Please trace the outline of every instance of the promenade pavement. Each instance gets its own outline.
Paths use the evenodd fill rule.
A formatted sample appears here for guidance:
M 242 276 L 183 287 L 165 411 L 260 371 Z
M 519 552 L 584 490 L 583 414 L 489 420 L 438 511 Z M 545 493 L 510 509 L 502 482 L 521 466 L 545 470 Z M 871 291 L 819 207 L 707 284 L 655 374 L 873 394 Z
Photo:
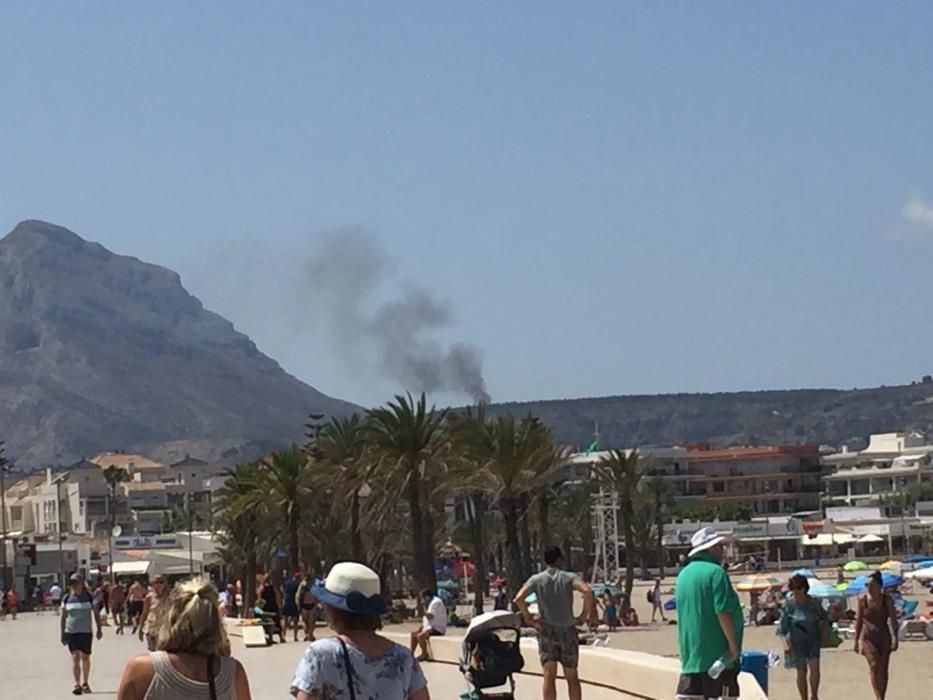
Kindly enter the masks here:
M 16 621 L 0 619 L 0 698 L 62 700 L 73 698 L 70 659 L 59 638 L 59 620 L 56 614 L 47 613 L 43 615 L 21 614 Z M 268 648 L 245 649 L 239 639 L 232 638 L 233 653 L 246 667 L 253 696 L 258 700 L 288 699 L 288 687 L 297 662 L 306 646 L 303 642 L 280 644 Z M 144 644 L 128 634 L 121 636 L 114 635 L 114 628 L 109 627 L 104 630 L 104 639 L 95 642 L 92 660 L 91 685 L 94 697 L 115 697 L 124 664 L 134 655 L 145 651 Z M 466 688 L 465 682 L 453 665 L 429 663 L 424 666 L 434 700 L 456 700 Z M 522 676 L 515 696 L 520 700 L 540 698 L 540 678 Z M 589 688 L 584 692 L 587 700 L 606 700 L 623 697 L 617 693 L 598 688 Z M 565 689 L 561 688 L 559 698 L 566 698 Z

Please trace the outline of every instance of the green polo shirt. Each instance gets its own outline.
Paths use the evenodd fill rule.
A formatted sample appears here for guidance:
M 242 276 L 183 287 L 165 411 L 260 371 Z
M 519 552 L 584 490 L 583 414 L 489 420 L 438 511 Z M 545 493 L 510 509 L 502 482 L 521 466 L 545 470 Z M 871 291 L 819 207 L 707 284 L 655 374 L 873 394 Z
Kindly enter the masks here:
M 675 597 L 676 602 L 678 637 L 682 674 L 706 672 L 728 649 L 728 643 L 719 624 L 717 614 L 725 612 L 731 613 L 735 638 L 740 651 L 742 646 L 744 623 L 741 604 L 728 576 L 718 561 L 710 555 L 700 553 L 690 559 L 676 579 Z

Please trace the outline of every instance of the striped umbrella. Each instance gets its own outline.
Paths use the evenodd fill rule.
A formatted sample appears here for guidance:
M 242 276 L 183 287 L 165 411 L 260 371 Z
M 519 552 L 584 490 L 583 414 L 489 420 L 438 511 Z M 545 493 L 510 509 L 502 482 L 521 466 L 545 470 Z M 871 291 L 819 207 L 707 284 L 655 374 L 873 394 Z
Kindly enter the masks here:
M 745 592 L 758 591 L 765 591 L 783 587 L 784 583 L 781 579 L 765 574 L 753 574 L 745 577 L 737 582 L 735 587 L 737 591 Z

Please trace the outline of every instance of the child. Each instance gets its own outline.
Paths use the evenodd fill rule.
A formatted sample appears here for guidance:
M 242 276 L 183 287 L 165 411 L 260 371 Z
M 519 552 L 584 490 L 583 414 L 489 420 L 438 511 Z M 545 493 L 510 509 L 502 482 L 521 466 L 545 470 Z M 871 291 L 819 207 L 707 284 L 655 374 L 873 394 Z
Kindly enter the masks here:
M 604 622 L 611 631 L 617 629 L 620 625 L 618 617 L 616 604 L 611 593 L 607 590 L 604 594 L 603 598 L 604 616 Z

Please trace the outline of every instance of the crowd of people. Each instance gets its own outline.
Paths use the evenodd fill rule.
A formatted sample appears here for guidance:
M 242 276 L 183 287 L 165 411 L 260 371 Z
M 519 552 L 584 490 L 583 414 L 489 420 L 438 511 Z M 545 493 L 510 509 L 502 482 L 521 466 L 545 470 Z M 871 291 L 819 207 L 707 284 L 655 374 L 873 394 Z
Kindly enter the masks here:
M 738 678 L 745 622 L 738 596 L 722 564 L 725 537 L 710 528 L 702 528 L 691 539 L 692 549 L 676 580 L 678 640 L 682 673 L 677 693 L 678 700 L 698 700 L 739 697 Z M 808 578 L 797 573 L 787 581 L 787 593 L 777 596 L 776 634 L 783 642 L 785 668 L 795 671 L 797 687 L 801 700 L 819 700 L 821 673 L 820 663 L 821 649 L 841 643 L 831 624 L 843 614 L 837 607 L 824 608 L 822 602 L 810 595 Z M 868 579 L 867 591 L 859 599 L 855 617 L 853 652 L 865 656 L 875 700 L 885 700 L 888 686 L 890 656 L 898 649 L 897 616 L 892 596 L 884 590 L 882 572 L 874 572 Z

